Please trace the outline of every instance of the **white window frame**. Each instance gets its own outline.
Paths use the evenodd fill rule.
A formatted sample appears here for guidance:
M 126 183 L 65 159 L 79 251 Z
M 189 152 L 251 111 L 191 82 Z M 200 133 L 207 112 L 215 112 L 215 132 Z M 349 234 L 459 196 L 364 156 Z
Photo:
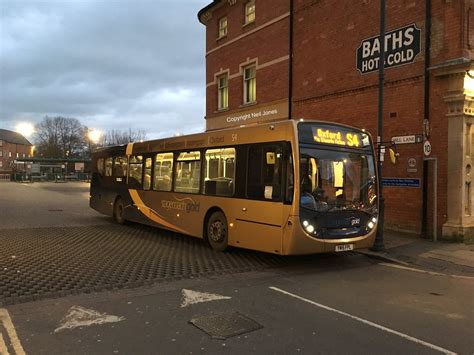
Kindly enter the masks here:
M 228 24 L 227 17 L 223 17 L 219 19 L 218 24 L 218 39 L 222 38 L 226 36 L 227 36 L 228 30 Z M 225 27 L 224 25 L 225 22 Z
M 227 73 L 220 75 L 217 77 L 218 97 L 218 110 L 223 110 L 228 109 L 229 105 L 229 77 Z M 225 80 L 225 83 L 221 83 L 221 79 Z
M 245 24 L 247 24 L 255 22 L 256 14 L 255 0 L 251 0 L 245 4 Z M 254 8 L 253 9 L 253 10 L 250 9 Z
M 244 90 L 243 103 L 246 104 L 250 104 L 256 102 L 257 98 L 257 90 L 256 75 L 257 67 L 256 69 L 256 64 L 252 64 L 247 66 L 243 68 L 243 82 Z M 254 74 L 253 76 L 249 75 L 248 74 L 250 69 L 254 69 Z M 253 95 L 249 90 L 253 85 Z

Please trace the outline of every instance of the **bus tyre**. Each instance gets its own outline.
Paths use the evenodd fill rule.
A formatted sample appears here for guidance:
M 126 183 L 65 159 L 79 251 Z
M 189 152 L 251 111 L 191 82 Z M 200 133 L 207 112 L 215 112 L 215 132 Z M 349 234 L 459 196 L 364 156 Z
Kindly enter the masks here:
M 223 251 L 227 249 L 228 245 L 228 228 L 227 221 L 225 216 L 222 212 L 218 211 L 212 214 L 208 220 L 206 230 L 207 241 L 212 248 L 217 251 Z
M 122 200 L 120 197 L 116 199 L 114 206 L 113 213 L 113 217 L 116 223 L 121 224 L 121 225 L 125 224 L 124 211 L 124 205 Z

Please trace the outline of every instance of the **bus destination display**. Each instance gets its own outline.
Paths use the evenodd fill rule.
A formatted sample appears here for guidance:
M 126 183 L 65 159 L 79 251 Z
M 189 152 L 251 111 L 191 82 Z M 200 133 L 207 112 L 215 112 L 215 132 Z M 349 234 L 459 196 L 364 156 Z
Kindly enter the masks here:
M 316 143 L 330 144 L 332 145 L 345 146 L 357 148 L 362 147 L 368 145 L 368 138 L 367 135 L 354 132 L 349 132 L 341 130 L 333 130 L 325 128 L 317 127 L 312 127 L 313 134 L 313 138 Z M 365 139 L 367 142 L 364 142 Z

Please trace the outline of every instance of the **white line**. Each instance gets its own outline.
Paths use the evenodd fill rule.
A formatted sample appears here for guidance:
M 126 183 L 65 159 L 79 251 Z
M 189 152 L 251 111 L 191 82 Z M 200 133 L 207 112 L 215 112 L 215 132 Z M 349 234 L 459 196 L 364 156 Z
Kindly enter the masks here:
M 10 339 L 10 342 L 16 355 L 25 355 L 25 352 L 22 346 L 18 337 L 15 329 L 9 314 L 7 310 L 5 309 L 0 309 L 0 321 L 3 325 L 6 330 L 8 335 Z
M 333 308 L 324 305 L 291 293 L 275 287 L 268 287 L 273 290 L 303 301 L 324 309 L 330 311 L 337 313 L 376 328 L 401 337 L 403 338 L 422 345 L 445 354 L 456 355 L 457 353 L 451 351 L 435 345 L 413 337 L 405 334 L 383 326 L 361 318 Z
M 2 334 L 0 332 L 0 355 L 9 355 L 9 353 L 3 338 Z
M 379 263 L 379 265 L 385 266 L 389 267 L 403 270 L 416 272 L 428 274 L 436 276 L 446 276 L 460 279 L 473 280 L 474 280 L 474 277 L 468 276 L 450 274 L 446 274 L 437 272 L 430 271 L 414 268 L 404 266 L 395 264 L 387 263 Z

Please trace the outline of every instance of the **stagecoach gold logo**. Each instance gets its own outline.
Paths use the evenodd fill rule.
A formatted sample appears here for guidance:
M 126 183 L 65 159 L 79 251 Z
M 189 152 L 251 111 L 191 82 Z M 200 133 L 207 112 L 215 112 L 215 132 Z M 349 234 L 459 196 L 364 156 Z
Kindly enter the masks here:
M 175 201 L 166 200 L 162 200 L 161 205 L 161 206 L 167 210 L 173 210 L 187 212 L 187 213 L 194 212 L 199 212 L 200 208 L 200 204 L 199 202 L 195 202 L 193 199 L 189 198 L 179 199 L 177 197 Z
M 313 128 L 313 137 L 315 142 L 320 143 L 339 145 L 343 146 L 356 147 L 360 147 L 361 144 L 360 139 L 358 134 L 354 133 L 347 133 L 343 134 L 342 132 L 338 131 L 332 131 L 328 129 Z

